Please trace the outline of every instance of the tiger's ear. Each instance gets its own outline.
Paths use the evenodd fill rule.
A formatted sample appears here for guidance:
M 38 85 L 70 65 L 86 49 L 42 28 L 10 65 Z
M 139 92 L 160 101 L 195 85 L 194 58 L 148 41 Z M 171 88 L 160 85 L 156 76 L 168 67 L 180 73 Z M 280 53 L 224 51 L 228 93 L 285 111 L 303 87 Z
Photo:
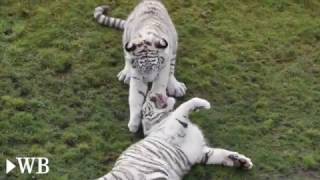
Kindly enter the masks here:
M 164 49 L 168 46 L 168 42 L 163 38 L 160 40 L 155 42 L 155 47 L 160 49 Z
M 125 45 L 125 50 L 128 52 L 134 51 L 136 49 L 136 45 L 133 43 L 127 42 Z

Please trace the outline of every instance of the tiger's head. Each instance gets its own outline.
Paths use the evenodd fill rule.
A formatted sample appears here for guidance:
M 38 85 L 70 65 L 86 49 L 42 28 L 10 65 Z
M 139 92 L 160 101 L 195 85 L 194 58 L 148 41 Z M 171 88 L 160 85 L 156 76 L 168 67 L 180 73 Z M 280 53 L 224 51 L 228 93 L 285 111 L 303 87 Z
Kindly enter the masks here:
M 153 96 L 150 92 L 147 96 L 142 108 L 142 122 L 144 135 L 147 136 L 150 132 L 151 129 L 157 124 L 161 122 L 164 118 L 168 116 L 171 111 L 173 110 L 175 102 L 176 102 L 174 98 L 170 97 L 165 96 L 167 95 L 157 94 L 153 94 Z
M 154 80 L 165 62 L 166 59 L 168 59 L 168 48 L 169 44 L 166 38 L 160 37 L 158 34 L 151 31 L 143 31 L 130 41 L 125 43 L 124 48 L 126 52 L 126 56 L 129 58 L 133 69 L 136 69 L 138 73 L 139 73 L 149 81 L 149 82 Z

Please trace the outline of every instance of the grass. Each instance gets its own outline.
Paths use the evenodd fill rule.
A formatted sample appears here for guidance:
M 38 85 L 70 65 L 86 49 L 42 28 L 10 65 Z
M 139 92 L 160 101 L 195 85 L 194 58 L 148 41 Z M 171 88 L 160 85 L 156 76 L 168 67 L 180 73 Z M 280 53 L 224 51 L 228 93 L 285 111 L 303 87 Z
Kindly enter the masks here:
M 195 179 L 253 179 L 320 179 L 320 172 L 320 108 L 320 2 L 315 0 L 185 0 L 164 0 L 179 34 L 179 56 L 177 62 L 177 77 L 188 86 L 187 95 L 179 103 L 196 96 L 208 99 L 214 106 L 210 111 L 195 113 L 191 119 L 200 126 L 209 142 L 216 147 L 222 147 L 243 153 L 251 157 L 255 165 L 254 169 L 250 172 L 215 166 L 197 166 L 184 178 L 188 180 Z M 125 18 L 138 2 L 121 0 L 113 1 L 92 0 L 72 1 L 63 0 L 49 1 L 11 1 L 5 0 L 0 2 L 0 172 L 0 179 L 93 179 L 108 172 L 121 152 L 139 139 L 127 131 L 128 113 L 128 87 L 117 81 L 116 75 L 122 68 L 124 63 L 121 45 L 121 32 L 100 26 L 93 20 L 92 13 L 95 7 L 102 4 L 112 5 L 112 15 Z M 16 170 L 8 175 L 4 174 L 5 159 L 13 160 L 17 156 L 47 156 L 50 160 L 50 173 L 46 175 L 20 175 Z

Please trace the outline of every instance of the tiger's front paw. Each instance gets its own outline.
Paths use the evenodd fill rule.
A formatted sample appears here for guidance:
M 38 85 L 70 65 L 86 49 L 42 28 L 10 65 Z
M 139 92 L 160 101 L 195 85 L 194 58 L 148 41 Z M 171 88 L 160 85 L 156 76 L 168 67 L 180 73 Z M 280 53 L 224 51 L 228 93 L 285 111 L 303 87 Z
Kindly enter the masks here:
M 130 119 L 128 125 L 129 131 L 133 133 L 135 133 L 139 130 L 140 122 L 140 116 L 136 115 L 138 116 L 135 116 L 131 118 Z
M 129 131 L 132 133 L 136 133 L 138 131 L 139 127 L 138 125 L 132 124 L 129 123 L 128 126 Z
M 187 88 L 185 84 L 176 80 L 176 78 L 172 76 L 173 77 L 170 77 L 168 84 L 167 90 L 169 95 L 172 96 L 177 97 L 181 97 L 185 95 Z
M 117 76 L 119 81 L 123 81 L 125 84 L 129 84 L 130 82 L 130 73 L 128 69 L 129 68 L 124 68 L 123 70 L 119 72 Z
M 196 97 L 191 99 L 194 106 L 196 110 L 204 108 L 202 109 L 209 109 L 211 108 L 211 104 L 206 100 L 201 98 Z
M 238 167 L 246 169 L 248 169 L 248 170 L 252 168 L 253 167 L 253 163 L 252 163 L 251 159 L 241 154 L 235 153 L 234 154 L 230 154 L 228 157 L 228 159 L 233 163 L 231 164 L 235 167 Z

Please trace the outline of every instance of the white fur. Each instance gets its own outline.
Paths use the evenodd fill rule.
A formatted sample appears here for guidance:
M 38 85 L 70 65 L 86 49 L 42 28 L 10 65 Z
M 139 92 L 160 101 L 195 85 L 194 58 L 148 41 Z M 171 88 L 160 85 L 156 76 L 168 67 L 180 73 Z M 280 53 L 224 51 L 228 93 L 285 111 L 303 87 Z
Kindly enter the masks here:
M 196 125 L 192 123 L 188 117 L 189 113 L 199 108 L 210 109 L 210 103 L 204 99 L 194 98 L 182 104 L 174 111 L 170 113 L 173 107 L 174 100 L 168 98 L 168 107 L 163 109 L 169 113 L 159 124 L 155 124 L 150 133 L 146 138 L 131 146 L 121 155 L 112 171 L 100 179 L 106 179 L 111 180 L 119 178 L 136 180 L 157 178 L 161 179 L 180 180 L 190 169 L 194 165 L 200 163 L 222 165 L 232 167 L 241 167 L 245 169 L 250 169 L 254 166 L 249 158 L 239 153 L 223 149 L 209 147 L 206 142 L 201 131 Z M 154 112 L 154 109 L 150 108 L 148 110 Z M 156 149 L 157 146 L 161 149 Z M 147 115 L 149 112 L 145 112 Z M 171 154 L 169 156 L 167 152 Z
M 118 80 L 130 85 L 129 96 L 130 118 L 128 125 L 130 132 L 137 132 L 141 119 L 140 115 L 141 111 L 141 107 L 144 100 L 142 94 L 146 95 L 147 87 L 146 83 L 152 83 L 152 92 L 164 93 L 168 92 L 168 94 L 179 98 L 185 94 L 187 89 L 184 83 L 177 81 L 174 75 L 177 49 L 178 43 L 178 38 L 176 30 L 172 21 L 166 9 L 160 0 L 142 0 L 133 10 L 126 20 L 112 17 L 106 15 L 110 9 L 108 6 L 100 6 L 95 9 L 94 16 L 98 23 L 107 26 L 115 28 L 120 30 L 124 30 L 123 37 L 123 45 L 125 60 L 125 67 L 117 74 Z M 151 52 L 154 52 L 151 57 L 145 56 L 141 56 L 141 52 L 144 48 Z M 129 52 L 125 47 L 127 43 L 132 47 L 132 45 L 142 45 Z M 153 70 L 147 72 L 141 69 L 144 67 L 152 67 L 146 65 L 154 63 Z M 162 45 L 169 45 L 165 48 L 159 48 L 155 46 L 156 42 Z M 135 67 L 138 63 L 142 66 Z
M 240 161 L 241 160 L 245 161 L 244 168 L 251 169 L 253 165 L 250 159 L 236 152 L 229 151 L 224 149 L 212 148 L 208 147 L 201 131 L 195 124 L 191 123 L 188 117 L 189 113 L 194 110 L 198 108 L 210 109 L 210 103 L 203 99 L 198 98 L 194 98 L 179 106 L 168 118 L 164 120 L 166 122 L 160 126 L 160 130 L 151 133 L 150 136 L 156 135 L 156 136 L 164 138 L 181 148 L 181 149 L 187 156 L 192 164 L 200 163 L 202 159 L 205 151 L 206 152 L 211 149 L 214 153 L 209 159 L 207 163 L 210 164 L 220 164 L 228 166 L 234 166 L 236 162 L 227 157 L 231 155 L 238 156 Z M 177 121 L 177 119 L 184 120 L 184 122 L 188 123 L 188 128 L 183 128 Z M 185 133 L 185 137 L 178 137 L 179 133 Z
M 127 42 L 138 44 L 145 41 L 153 42 L 162 38 L 167 40 L 168 44 L 167 48 L 158 52 L 159 57 L 164 57 L 164 62 L 159 71 L 148 74 L 142 74 L 132 67 L 131 60 L 135 58 L 135 57 L 132 53 L 125 51 L 125 67 L 118 75 L 119 80 L 124 82 L 130 84 L 129 96 L 130 116 L 128 127 L 131 132 L 136 132 L 140 124 L 141 120 L 140 114 L 142 105 L 144 99 L 139 93 L 143 92 L 145 95 L 147 90 L 147 83 L 152 82 L 152 92 L 166 93 L 166 88 L 169 94 L 175 96 L 183 96 L 186 91 L 186 86 L 182 83 L 177 81 L 174 75 L 174 71 L 177 46 L 177 33 L 167 11 L 160 1 L 149 0 L 140 2 L 126 20 L 126 25 L 124 29 L 123 40 L 123 45 L 124 49 Z M 149 14 L 145 13 L 155 8 L 154 14 Z M 133 80 L 133 77 L 141 80 Z

